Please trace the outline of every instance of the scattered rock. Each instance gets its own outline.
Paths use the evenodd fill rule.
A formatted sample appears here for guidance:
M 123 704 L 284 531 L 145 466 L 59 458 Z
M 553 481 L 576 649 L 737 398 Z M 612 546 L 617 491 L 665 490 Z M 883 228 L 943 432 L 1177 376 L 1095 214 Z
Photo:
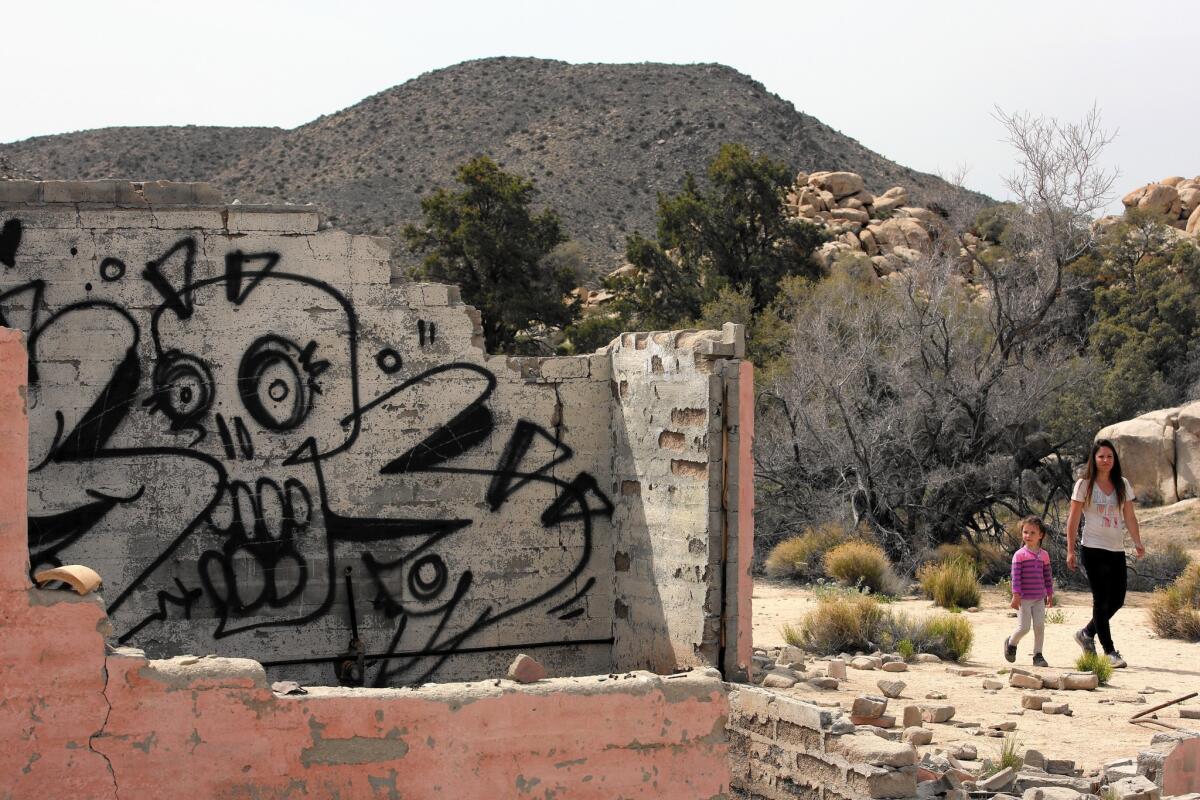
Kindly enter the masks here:
M 514 660 L 508 669 L 506 677 L 510 680 L 524 684 L 536 682 L 546 677 L 546 670 L 540 663 L 533 658 L 525 654 L 519 654 Z
M 271 688 L 274 693 L 284 695 L 304 695 L 308 693 L 306 689 L 296 682 L 286 681 L 277 681 L 271 684 Z
M 1063 688 L 1067 690 L 1093 690 L 1099 687 L 1099 678 L 1095 673 L 1089 672 L 1082 673 L 1072 672 L 1063 676 Z
M 993 678 L 987 678 L 983 680 L 982 686 L 986 690 L 999 690 L 1004 688 L 1004 682 Z
M 934 654 L 928 653 L 919 653 L 912 659 L 914 663 L 941 663 L 941 658 Z
M 1037 676 L 1015 671 L 1009 676 L 1009 685 L 1020 688 L 1037 689 L 1043 688 L 1043 679 Z
M 1031 768 L 1043 770 L 1045 766 L 1045 759 L 1043 754 L 1039 751 L 1035 749 L 1027 749 L 1023 757 L 1023 765 L 1027 768 Z
M 980 675 L 983 671 L 976 669 L 957 666 L 948 666 L 946 669 L 947 673 L 962 677 L 971 677 Z
M 882 663 L 882 670 L 886 672 L 891 672 L 895 673 L 900 672 L 906 672 L 908 669 L 908 665 L 902 661 L 892 661 Z
M 892 680 L 882 679 L 877 682 L 878 687 L 885 697 L 890 698 L 899 698 L 906 687 L 906 683 L 899 680 Z
M 877 717 L 885 713 L 887 706 L 887 698 L 869 695 L 860 695 L 854 699 L 851 710 L 852 716 L 863 717 Z
M 993 792 L 1003 791 L 1011 786 L 1015 783 L 1017 776 L 1017 771 L 1010 767 L 1006 767 L 998 772 L 984 779 L 977 782 L 978 788 L 986 791 Z
M 1068 759 L 1046 759 L 1044 767 L 1045 771 L 1051 774 L 1062 775 L 1073 775 L 1075 771 L 1075 761 Z
M 896 723 L 896 716 L 883 714 L 878 716 L 861 716 L 851 715 L 850 720 L 857 726 L 869 726 L 879 728 L 889 729 L 895 727 Z
M 1061 714 L 1069 714 L 1070 712 L 1069 704 L 1064 702 L 1048 702 L 1043 704 L 1041 710 L 1046 714 L 1056 715 Z
M 916 705 L 908 705 L 904 707 L 902 717 L 904 728 L 921 727 L 923 722 L 923 717 L 921 708 Z
M 791 664 L 797 662 L 804 663 L 804 651 L 800 648 L 793 645 L 785 645 L 781 649 L 777 659 L 777 663 Z
M 1002 722 L 994 723 L 988 726 L 990 729 L 1005 732 L 1013 731 L 1017 729 L 1017 723 L 1013 721 L 1004 721 Z
M 881 659 L 870 656 L 859 656 L 851 659 L 849 667 L 860 670 L 873 670 L 881 668 L 882 664 Z
M 1200 707 L 1180 707 L 1179 712 L 1179 717 L 1187 719 L 1200 719 Z
M 946 699 L 946 695 L 944 693 L 936 691 L 930 691 L 925 696 L 926 699 L 937 700 L 942 700 Z
M 1029 694 L 1024 694 L 1021 699 L 1022 709 L 1041 710 L 1046 702 L 1049 702 L 1051 698 L 1047 695 Z
M 977 748 L 971 744 L 962 743 L 948 746 L 945 751 L 949 756 L 957 761 L 972 761 L 976 759 L 978 754 Z
M 839 688 L 839 682 L 836 678 L 816 676 L 808 679 L 808 684 L 815 688 L 823 690 L 835 690 Z
M 836 744 L 848 760 L 862 762 L 881 767 L 906 767 L 914 765 L 918 762 L 917 751 L 907 742 L 893 742 L 883 738 L 866 733 L 857 734 L 841 737 Z
M 845 661 L 839 657 L 828 661 L 827 672 L 828 676 L 836 679 L 843 680 L 847 679 L 847 666 Z
M 953 718 L 955 711 L 954 706 L 946 704 L 922 704 L 921 707 L 923 721 L 933 723 L 943 723 L 948 721 Z
M 1125 778 L 1109 784 L 1109 790 L 1117 800 L 1161 800 L 1161 791 L 1155 783 L 1141 774 L 1130 778 Z
M 1082 793 L 1068 787 L 1037 787 L 1026 789 L 1022 795 L 1022 800 L 1078 800 L 1082 797 Z
M 916 746 L 922 746 L 930 744 L 933 738 L 933 731 L 922 727 L 906 727 L 903 732 L 902 739 Z
M 761 685 L 765 688 L 775 688 L 786 689 L 791 688 L 798 682 L 799 678 L 792 670 L 782 667 L 776 667 L 766 674 Z

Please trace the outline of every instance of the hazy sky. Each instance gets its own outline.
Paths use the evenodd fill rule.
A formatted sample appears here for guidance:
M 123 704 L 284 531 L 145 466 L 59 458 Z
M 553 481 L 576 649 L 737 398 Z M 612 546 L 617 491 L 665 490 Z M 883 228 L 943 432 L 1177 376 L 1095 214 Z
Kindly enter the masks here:
M 114 125 L 299 125 L 431 70 L 469 59 L 503 55 L 544 57 L 574 62 L 720 62 L 741 70 L 804 111 L 895 161 L 917 169 L 946 174 L 968 167 L 967 185 L 1003 198 L 1001 177 L 1012 159 L 992 114 L 994 106 L 1077 120 L 1094 101 L 1118 136 L 1106 153 L 1109 166 L 1120 169 L 1119 193 L 1161 176 L 1200 174 L 1199 4 L 1192 2 L 968 2 L 845 3 L 834 0 L 637 2 L 623 0 L 492 2 L 226 2 L 56 2 L 5 4 L 0 58 L 5 74 L 0 141 Z

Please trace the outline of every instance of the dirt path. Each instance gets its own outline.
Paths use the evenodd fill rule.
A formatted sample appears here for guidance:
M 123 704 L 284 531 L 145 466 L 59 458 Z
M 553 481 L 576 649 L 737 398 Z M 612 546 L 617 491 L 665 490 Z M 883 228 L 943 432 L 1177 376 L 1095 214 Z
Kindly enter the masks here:
M 1021 690 L 1009 687 L 993 692 L 982 689 L 983 676 L 961 677 L 948 673 L 946 664 L 912 664 L 906 673 L 885 676 L 903 680 L 908 685 L 900 699 L 890 701 L 889 708 L 899 712 L 908 703 L 925 702 L 926 693 L 940 690 L 956 708 L 956 719 L 988 724 L 1010 720 L 1017 721 L 1016 737 L 1023 747 L 1034 747 L 1049 757 L 1074 759 L 1080 766 L 1091 767 L 1109 759 L 1132 756 L 1148 744 L 1154 730 L 1127 722 L 1131 715 L 1154 704 L 1200 689 L 1200 644 L 1155 637 L 1147 621 L 1148 593 L 1131 593 L 1126 606 L 1114 619 L 1114 641 L 1131 666 L 1115 672 L 1110 684 L 1095 691 L 1045 692 L 1070 703 L 1073 717 L 1051 716 L 1033 710 L 1016 717 L 1007 712 L 1020 707 Z M 784 644 L 780 628 L 786 623 L 797 623 L 815 604 L 813 592 L 793 585 L 760 580 L 755 585 L 753 600 L 755 646 L 767 648 Z M 1003 658 L 1003 641 L 1017 621 L 1009 615 L 1008 596 L 988 588 L 979 612 L 968 614 L 975 632 L 974 648 L 964 665 L 992 673 L 1009 666 Z M 1187 547 L 1194 558 L 1200 558 L 1200 501 L 1191 500 L 1169 507 L 1139 512 L 1149 547 L 1172 538 Z M 1071 636 L 1090 619 L 1090 595 L 1085 592 L 1061 592 L 1058 601 L 1067 619 L 1061 624 L 1047 624 L 1044 654 L 1052 667 L 1070 670 L 1080 651 Z M 876 683 L 885 673 L 850 669 L 847 681 L 836 691 L 819 691 L 802 683 L 788 693 L 821 702 L 841 702 L 846 709 L 857 694 L 879 692 Z M 956 742 L 975 744 L 981 757 L 997 754 L 1003 740 L 970 735 L 969 731 L 945 725 L 930 725 L 935 732 L 930 749 Z M 892 608 L 919 616 L 937 612 L 930 601 L 912 599 L 895 602 Z M 1016 666 L 1030 667 L 1032 632 L 1020 645 Z M 1178 706 L 1158 713 L 1166 722 L 1200 725 L 1200 721 L 1180 720 Z M 1195 698 L 1186 705 L 1200 708 L 1200 698 Z M 808 668 L 820 669 L 819 661 Z

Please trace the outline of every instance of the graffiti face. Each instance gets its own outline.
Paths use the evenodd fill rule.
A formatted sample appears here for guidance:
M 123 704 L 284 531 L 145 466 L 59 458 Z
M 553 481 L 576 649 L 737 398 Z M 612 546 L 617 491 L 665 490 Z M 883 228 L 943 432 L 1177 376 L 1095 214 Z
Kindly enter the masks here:
M 162 414 L 172 431 L 189 431 L 196 435 L 191 447 L 234 461 L 285 461 L 304 452 L 327 456 L 345 446 L 356 432 L 353 424 L 343 425 L 343 419 L 357 420 L 354 343 L 356 334 L 352 311 L 340 296 L 313 281 L 298 277 L 232 269 L 222 278 L 201 281 L 172 295 L 152 316 L 152 335 L 156 356 L 152 379 L 151 411 Z M 247 257 L 238 252 L 230 257 L 239 263 Z
M 216 275 L 195 278 L 197 242 L 185 237 L 134 274 L 129 253 L 98 258 L 98 283 L 119 288 L 138 280 L 160 299 L 152 309 L 108 299 L 46 300 L 58 287 L 41 276 L 10 287 L 7 273 L 0 273 L 0 323 L 28 308 L 30 379 L 36 389 L 40 374 L 55 377 L 41 398 L 29 488 L 43 501 L 29 517 L 32 566 L 97 558 L 126 531 L 135 566 L 105 594 L 122 643 L 182 642 L 182 647 L 260 657 L 270 666 L 331 665 L 343 682 L 383 685 L 426 680 L 452 655 L 527 644 L 533 620 L 551 619 L 563 632 L 540 645 L 612 642 L 570 636 L 596 578 L 586 575 L 595 540 L 594 519 L 611 515 L 612 506 L 588 473 L 565 474 L 574 453 L 559 434 L 523 417 L 501 432 L 490 408 L 497 379 L 479 364 L 450 362 L 407 373 L 403 351 L 439 342 L 436 323 L 420 320 L 410 333 L 414 341 L 392 340 L 364 361 L 372 370 L 372 397 L 360 399 L 359 312 L 336 287 L 311 277 L 284 271 L 279 253 L 229 251 Z M 94 359 L 108 374 L 81 386 L 61 376 L 87 325 L 112 331 Z M 496 565 L 517 549 L 538 553 L 538 569 L 513 575 L 514 591 Z M 20 223 L 4 227 L 5 268 L 20 264 Z M 457 505 L 404 499 L 412 488 L 455 496 Z M 370 484 L 366 500 L 334 502 L 348 484 Z M 480 637 L 510 621 L 513 633 Z M 487 444 L 503 436 L 499 456 Z

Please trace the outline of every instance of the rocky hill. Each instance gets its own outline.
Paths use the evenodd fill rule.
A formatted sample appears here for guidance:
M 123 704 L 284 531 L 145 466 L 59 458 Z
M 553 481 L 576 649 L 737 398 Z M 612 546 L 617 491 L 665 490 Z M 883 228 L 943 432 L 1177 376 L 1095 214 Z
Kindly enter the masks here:
M 653 231 L 656 193 L 677 191 L 687 171 L 700 172 L 722 142 L 740 142 L 797 170 L 853 171 L 863 177 L 867 189 L 878 192 L 895 185 L 904 186 L 916 205 L 965 193 L 937 178 L 896 164 L 807 115 L 745 75 L 723 65 L 583 64 L 521 58 L 490 58 L 431 72 L 295 129 L 187 127 L 115 128 L 35 138 L 0 146 L 0 154 L 17 168 L 50 179 L 128 178 L 211 181 L 242 202 L 315 202 L 334 223 L 354 231 L 396 236 L 402 224 L 419 219 L 419 199 L 435 187 L 451 184 L 454 167 L 477 154 L 489 154 L 506 168 L 536 180 L 542 202 L 559 211 L 569 235 L 581 243 L 593 274 L 606 272 L 621 261 L 626 233 Z M 402 260 L 413 260 L 398 248 Z

